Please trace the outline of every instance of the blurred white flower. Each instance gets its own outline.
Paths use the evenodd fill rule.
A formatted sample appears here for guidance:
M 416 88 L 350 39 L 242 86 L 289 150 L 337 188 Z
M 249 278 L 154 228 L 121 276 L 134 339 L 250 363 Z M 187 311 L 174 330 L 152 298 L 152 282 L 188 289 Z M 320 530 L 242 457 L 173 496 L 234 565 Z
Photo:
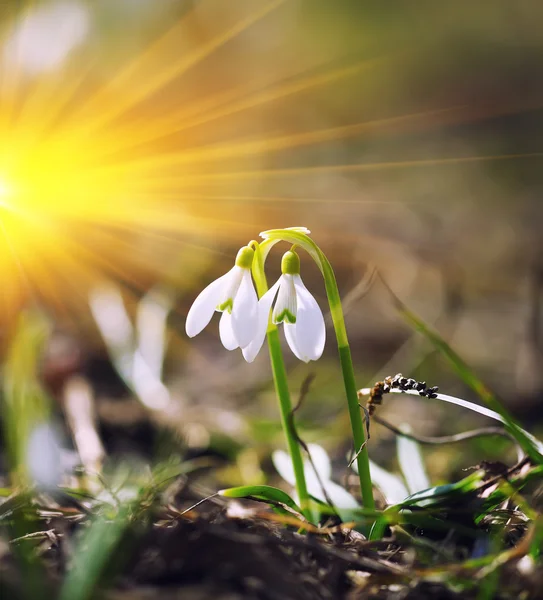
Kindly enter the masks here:
M 255 251 L 246 246 L 240 249 L 236 258 L 236 265 L 224 275 L 211 283 L 198 295 L 188 313 L 185 326 L 187 335 L 192 338 L 202 331 L 209 323 L 215 311 L 222 312 L 219 329 L 221 342 L 227 350 L 233 350 L 239 347 L 244 348 L 250 344 L 256 334 L 257 326 L 257 314 L 258 300 L 251 276 L 251 266 Z
M 26 11 L 20 21 L 16 25 L 4 48 L 3 57 L 7 64 L 13 64 L 17 68 L 31 75 L 38 73 L 52 70 L 61 64 L 67 57 L 71 51 L 84 41 L 90 29 L 90 15 L 88 7 L 79 2 L 64 0 L 36 7 L 30 11 Z
M 43 423 L 34 428 L 29 437 L 27 449 L 27 465 L 29 473 L 33 481 L 40 487 L 49 488 L 56 486 L 60 482 L 63 472 L 61 461 L 61 449 L 55 433 L 51 426 L 47 423 Z
M 356 499 L 340 485 L 331 480 L 332 470 L 330 459 L 325 449 L 316 444 L 308 444 L 308 448 L 313 464 L 308 460 L 304 460 L 304 471 L 308 493 L 314 498 L 325 504 L 330 500 L 344 522 L 353 519 L 352 512 L 361 507 Z M 272 455 L 273 464 L 281 477 L 294 488 L 296 482 L 294 470 L 291 459 L 287 453 L 281 450 L 275 450 Z
M 258 307 L 258 326 L 256 334 L 253 340 L 247 347 L 243 348 L 243 354 L 247 362 L 252 362 L 260 350 L 265 338 L 271 308 L 274 301 L 277 297 L 272 314 L 272 323 L 277 324 L 284 323 L 285 335 L 289 346 L 297 358 L 305 362 L 319 359 L 324 349 L 326 334 L 323 314 L 315 299 L 302 282 L 300 275 L 300 264 L 298 255 L 294 252 L 290 251 L 283 256 L 281 277 L 260 299 Z
M 62 448 L 60 436 L 55 426 L 46 421 L 35 426 L 29 436 L 26 448 L 26 465 L 30 476 L 35 485 L 42 489 L 52 489 L 61 483 L 64 474 L 70 471 L 80 462 L 76 452 Z

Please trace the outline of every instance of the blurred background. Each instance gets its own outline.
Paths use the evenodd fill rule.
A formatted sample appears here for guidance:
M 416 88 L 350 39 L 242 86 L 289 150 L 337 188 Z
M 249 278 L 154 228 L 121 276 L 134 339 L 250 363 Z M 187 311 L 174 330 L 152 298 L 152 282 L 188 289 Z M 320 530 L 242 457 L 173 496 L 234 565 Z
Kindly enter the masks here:
M 478 401 L 429 345 L 401 320 L 384 286 L 370 275 L 377 268 L 398 297 L 436 329 L 535 434 L 542 427 L 543 358 L 543 204 L 543 78 L 542 4 L 532 1 L 382 3 L 353 0 L 60 0 L 23 2 L 4 0 L 0 6 L 0 228 L 1 308 L 4 396 L 33 373 L 49 402 L 59 431 L 40 433 L 36 447 L 50 447 L 53 465 L 57 445 L 79 452 L 74 460 L 93 470 L 122 459 L 141 465 L 170 457 L 212 460 L 216 477 L 231 484 L 262 482 L 271 450 L 283 444 L 266 350 L 249 366 L 238 351 L 227 353 L 218 340 L 218 319 L 193 341 L 184 336 L 184 318 L 198 291 L 231 267 L 236 251 L 266 228 L 306 225 L 337 271 L 360 388 L 400 371 L 463 398 Z M 294 397 L 309 372 L 317 375 L 298 417 L 303 439 L 324 445 L 344 465 L 349 446 L 348 425 L 332 327 L 321 361 L 305 366 L 285 352 Z M 408 397 L 387 398 L 381 413 L 396 424 L 409 421 L 419 434 L 453 433 L 486 422 L 454 407 Z M 507 444 L 474 441 L 474 457 L 441 447 L 428 453 L 430 474 L 435 483 L 482 458 L 504 459 Z M 394 467 L 392 434 L 376 425 L 369 452 L 374 461 Z M 302 277 L 325 311 L 325 294 L 319 272 L 307 257 L 302 257 Z M 268 259 L 270 283 L 279 274 L 280 248 Z

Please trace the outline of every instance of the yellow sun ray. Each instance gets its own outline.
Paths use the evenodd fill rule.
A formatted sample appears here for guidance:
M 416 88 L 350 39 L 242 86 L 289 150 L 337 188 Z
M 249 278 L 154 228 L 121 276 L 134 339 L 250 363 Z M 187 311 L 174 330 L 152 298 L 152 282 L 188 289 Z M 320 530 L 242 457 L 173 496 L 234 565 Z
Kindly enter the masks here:
M 247 179 L 273 178 L 326 173 L 341 172 L 345 173 L 350 172 L 376 171 L 394 169 L 403 169 L 413 167 L 426 167 L 452 165 L 482 162 L 539 158 L 543 158 L 543 152 L 532 152 L 527 153 L 496 155 L 451 157 L 396 161 L 369 162 L 350 164 L 341 164 L 323 165 L 295 168 L 273 169 L 266 169 L 250 171 L 238 171 L 218 172 L 201 175 L 183 175 L 182 182 L 186 184 L 204 181 L 208 182 Z M 179 185 L 182 181 L 175 177 L 162 177 L 155 179 L 143 179 L 147 185 Z
M 530 103 L 498 102 L 491 107 L 459 104 L 443 108 L 429 108 L 423 102 L 405 109 L 365 106 L 351 115 L 350 122 L 332 126 L 268 119 L 260 128 L 258 116 L 295 107 L 297 116 L 313 98 L 335 94 L 337 89 L 352 83 L 355 89 L 370 87 L 374 78 L 393 77 L 401 67 L 398 50 L 365 54 L 307 57 L 254 78 L 241 66 L 238 76 L 206 87 L 178 105 L 171 100 L 193 74 L 212 79 L 214 70 L 207 71 L 210 60 L 218 61 L 231 42 L 257 28 L 280 13 L 285 0 L 238 4 L 194 41 L 185 38 L 200 27 L 196 5 L 123 66 L 109 65 L 104 75 L 83 46 L 59 69 L 27 75 L 18 56 L 8 63 L 1 52 L 19 22 L 43 5 L 39 1 L 28 4 L 0 28 L 0 268 L 4 278 L 1 321 L 27 301 L 49 303 L 54 311 L 66 314 L 86 303 L 89 289 L 104 277 L 121 281 L 134 289 L 152 285 L 154 276 L 170 277 L 177 253 L 190 256 L 213 251 L 213 245 L 256 236 L 253 226 L 263 216 L 274 215 L 273 203 L 295 205 L 369 203 L 366 198 L 313 198 L 293 185 L 292 193 L 284 192 L 297 176 L 302 184 L 319 174 L 374 172 L 510 160 L 541 159 L 542 153 L 495 154 L 456 156 L 403 157 L 397 154 L 371 162 L 359 154 L 353 164 L 316 164 L 310 151 L 344 139 L 366 144 L 374 138 L 388 140 L 529 109 Z M 156 258 L 144 251 L 147 243 L 155 250 Z M 323 162 L 334 163 L 328 154 Z
M 179 23 L 128 66 L 124 71 L 119 72 L 111 83 L 102 87 L 98 93 L 93 96 L 81 112 L 83 117 L 87 114 L 94 115 L 87 123 L 90 129 L 103 125 L 111 121 L 168 84 L 170 82 L 198 64 L 222 46 L 256 23 L 282 4 L 286 0 L 272 0 L 259 9 L 238 21 L 233 25 L 187 55 L 182 53 L 170 64 L 162 64 L 161 59 L 172 44 L 176 46 L 187 25 L 183 20 Z M 110 104 L 113 93 L 117 95 L 126 85 L 130 90 L 130 94 L 118 99 L 114 104 Z M 156 69 L 157 63 L 161 63 L 161 69 Z
M 111 167 L 112 170 L 119 169 L 118 171 L 149 168 L 155 171 L 157 167 L 167 167 L 171 165 L 192 164 L 198 162 L 210 162 L 226 158 L 230 159 L 250 155 L 269 153 L 307 145 L 313 145 L 335 140 L 353 137 L 359 137 L 364 133 L 373 133 L 399 127 L 408 123 L 421 123 L 425 120 L 430 120 L 440 115 L 463 109 L 465 107 L 450 107 L 382 119 L 378 119 L 342 126 L 266 138 L 262 137 L 255 140 L 235 143 L 209 145 L 182 152 L 152 156 L 133 161 L 127 161 Z
M 320 87 L 330 85 L 342 79 L 355 76 L 364 70 L 377 67 L 386 59 L 380 58 L 360 61 L 352 65 L 342 66 L 305 76 L 299 74 L 285 82 L 273 83 L 265 89 L 254 91 L 249 84 L 241 85 L 214 95 L 164 115 L 154 115 L 137 123 L 115 124 L 109 134 L 109 142 L 103 149 L 109 155 L 169 136 L 206 125 L 223 118 L 232 116 L 275 101 Z M 87 136 L 91 124 L 79 115 L 79 119 L 72 124 L 74 136 Z M 129 107 L 122 108 L 117 105 L 118 117 L 127 111 Z
M 250 94 L 246 94 L 229 104 L 223 101 L 215 110 L 200 111 L 191 119 L 182 120 L 184 114 L 172 115 L 160 122 L 153 122 L 140 132 L 136 134 L 137 138 L 129 143 L 133 144 L 147 142 L 157 139 L 167 134 L 169 135 L 208 124 L 214 121 L 253 109 L 253 108 L 295 95 L 303 92 L 307 92 L 315 88 L 332 84 L 340 80 L 359 74 L 362 70 L 372 68 L 382 63 L 383 59 L 363 60 L 353 65 L 338 67 L 331 70 L 275 85 L 268 89 Z

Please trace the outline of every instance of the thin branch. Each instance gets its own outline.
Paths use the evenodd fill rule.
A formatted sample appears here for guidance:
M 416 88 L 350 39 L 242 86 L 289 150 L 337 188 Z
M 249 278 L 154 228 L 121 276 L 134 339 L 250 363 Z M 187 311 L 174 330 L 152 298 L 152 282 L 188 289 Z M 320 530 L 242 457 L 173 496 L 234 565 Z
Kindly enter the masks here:
M 494 435 L 504 437 L 514 442 L 515 441 L 512 435 L 502 428 L 498 427 L 484 427 L 466 431 L 456 434 L 444 436 L 423 436 L 405 432 L 387 421 L 374 414 L 373 420 L 391 431 L 395 434 L 417 442 L 422 444 L 435 445 L 455 443 L 478 437 Z
M 220 495 L 217 491 L 216 493 L 210 495 L 200 500 L 186 509 L 180 512 L 175 509 L 175 511 L 178 516 L 182 516 L 188 513 L 202 504 Z M 170 510 L 173 508 L 169 506 Z
M 366 439 L 364 442 L 348 463 L 348 467 L 350 468 L 358 458 L 358 457 L 367 444 L 370 439 L 370 413 L 368 409 L 364 406 L 359 404 L 360 408 L 364 411 L 365 418 L 366 434 Z

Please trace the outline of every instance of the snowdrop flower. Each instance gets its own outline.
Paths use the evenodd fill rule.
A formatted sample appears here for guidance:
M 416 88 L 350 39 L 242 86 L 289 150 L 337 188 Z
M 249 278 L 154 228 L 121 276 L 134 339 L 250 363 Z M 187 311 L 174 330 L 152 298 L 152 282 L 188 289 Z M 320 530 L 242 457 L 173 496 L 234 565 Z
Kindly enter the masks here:
M 221 341 L 226 350 L 233 350 L 239 347 L 244 348 L 250 344 L 256 333 L 258 320 L 257 315 L 258 300 L 251 277 L 251 269 L 254 253 L 252 248 L 245 246 L 238 251 L 234 267 L 224 275 L 211 283 L 196 298 L 188 313 L 185 326 L 187 335 L 192 338 L 202 331 L 209 323 L 215 311 L 222 312 L 219 328 Z
M 243 354 L 247 362 L 252 362 L 262 346 L 268 325 L 270 311 L 274 301 L 277 297 L 272 314 L 272 323 L 277 324 L 284 323 L 285 335 L 289 346 L 297 358 L 305 362 L 318 359 L 322 354 L 325 342 L 325 326 L 323 314 L 316 301 L 303 283 L 300 276 L 300 262 L 299 257 L 294 251 L 288 251 L 283 257 L 281 265 L 282 274 L 278 281 L 263 295 L 258 304 L 258 324 L 256 334 L 252 342 L 247 346 L 243 348 Z

